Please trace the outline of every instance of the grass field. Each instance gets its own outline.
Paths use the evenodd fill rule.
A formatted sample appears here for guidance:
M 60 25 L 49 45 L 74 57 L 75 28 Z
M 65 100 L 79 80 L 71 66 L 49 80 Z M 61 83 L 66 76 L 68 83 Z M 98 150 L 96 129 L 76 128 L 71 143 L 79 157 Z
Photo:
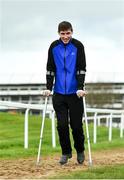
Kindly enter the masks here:
M 37 115 L 35 115 L 29 116 L 29 147 L 28 149 L 24 149 L 24 115 L 21 114 L 3 113 L 1 111 L 0 116 L 0 159 L 11 159 L 13 160 L 18 158 L 22 158 L 35 157 L 36 159 L 38 149 L 40 132 L 41 124 L 41 117 Z M 113 166 L 105 167 L 107 166 L 101 167 L 95 167 L 92 169 L 84 171 L 83 173 L 80 171 L 73 172 L 66 175 L 61 174 L 61 175 L 54 178 L 76 178 L 78 174 L 79 179 L 80 178 L 105 178 L 109 177 L 114 178 L 121 178 L 123 177 L 124 167 L 124 163 L 122 164 Z M 92 151 L 97 153 L 101 150 L 111 150 L 120 148 L 124 148 L 124 139 L 119 138 L 119 129 L 115 128 L 113 128 L 113 138 L 112 142 L 108 142 L 108 130 L 106 127 L 102 126 L 103 127 L 98 127 L 98 137 L 97 139 L 98 143 L 93 145 L 92 141 L 93 129 L 93 125 L 91 124 L 90 123 L 89 128 L 91 141 Z M 57 154 L 61 155 L 60 148 L 58 141 L 58 136 L 56 132 L 57 142 L 57 146 L 56 148 L 52 148 L 51 130 L 51 123 L 50 119 L 46 119 L 45 124 L 43 141 L 42 148 L 42 156 L 49 156 L 47 155 L 53 156 Z M 86 145 L 86 152 L 87 150 L 87 143 L 85 143 Z M 85 130 L 85 126 L 84 124 L 84 128 Z M 73 151 L 75 152 L 74 148 Z M 117 172 L 115 173 L 112 172 Z
M 78 176 L 78 179 L 124 179 L 124 165 L 116 165 L 109 167 L 107 166 L 95 168 L 89 169 L 90 170 L 82 171 L 82 170 L 70 173 L 69 173 L 65 175 L 54 176 L 53 178 L 56 179 L 77 179 Z

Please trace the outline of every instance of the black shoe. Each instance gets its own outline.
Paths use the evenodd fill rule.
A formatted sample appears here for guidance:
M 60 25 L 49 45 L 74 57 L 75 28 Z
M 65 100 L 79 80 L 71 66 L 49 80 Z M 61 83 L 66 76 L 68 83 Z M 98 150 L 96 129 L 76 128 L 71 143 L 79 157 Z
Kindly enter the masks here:
M 80 152 L 82 153 L 77 153 L 77 160 L 79 164 L 83 164 L 83 163 L 85 159 L 85 157 L 84 152 Z
M 69 158 L 72 158 L 72 154 L 64 154 L 66 155 L 62 155 L 59 162 L 62 166 L 63 165 L 67 163 Z

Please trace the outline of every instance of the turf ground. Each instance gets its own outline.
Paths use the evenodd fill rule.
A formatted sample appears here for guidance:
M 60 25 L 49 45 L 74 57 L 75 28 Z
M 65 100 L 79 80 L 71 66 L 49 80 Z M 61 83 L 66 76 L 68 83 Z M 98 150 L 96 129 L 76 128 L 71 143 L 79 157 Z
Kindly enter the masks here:
M 83 165 L 78 165 L 76 161 L 76 154 L 73 148 L 73 158 L 69 160 L 68 164 L 62 167 L 58 164 L 59 158 L 61 154 L 60 146 L 59 146 L 57 133 L 56 132 L 57 142 L 57 147 L 52 149 L 51 132 L 51 123 L 50 119 L 46 119 L 45 124 L 43 141 L 41 155 L 42 158 L 40 162 L 39 166 L 36 166 L 36 160 L 39 142 L 40 131 L 41 123 L 41 117 L 37 115 L 29 116 L 29 148 L 24 150 L 24 115 L 20 114 L 6 113 L 0 113 L 0 162 L 0 178 L 36 178 L 34 179 L 41 178 L 65 178 L 63 179 L 70 178 L 84 179 L 91 178 L 104 178 L 115 179 L 124 178 L 124 138 L 119 138 L 119 129 L 113 127 L 113 138 L 112 143 L 108 142 L 108 130 L 105 126 L 98 127 L 98 144 L 92 144 L 93 126 L 91 123 L 89 127 L 91 142 L 93 163 L 93 167 L 89 169 L 88 166 L 87 141 L 85 142 L 86 150 L 86 159 Z M 73 147 L 73 140 L 72 145 Z M 84 127 L 85 130 L 85 124 Z

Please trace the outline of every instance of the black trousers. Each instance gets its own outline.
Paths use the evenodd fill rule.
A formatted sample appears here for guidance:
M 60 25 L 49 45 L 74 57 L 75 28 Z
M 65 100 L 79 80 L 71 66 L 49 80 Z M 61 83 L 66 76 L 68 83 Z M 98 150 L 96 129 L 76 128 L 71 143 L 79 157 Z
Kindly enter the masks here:
M 65 95 L 54 93 L 53 96 L 53 106 L 56 113 L 57 119 L 57 128 L 59 137 L 59 141 L 61 146 L 62 152 L 62 154 L 67 154 L 71 153 L 72 149 L 71 146 L 69 130 L 69 126 L 71 127 L 72 131 L 73 138 L 74 142 L 74 146 L 78 154 L 79 153 L 83 151 L 84 151 L 84 134 L 83 129 L 82 118 L 84 110 L 83 106 L 83 102 L 82 98 L 78 98 L 76 94 L 66 95 Z

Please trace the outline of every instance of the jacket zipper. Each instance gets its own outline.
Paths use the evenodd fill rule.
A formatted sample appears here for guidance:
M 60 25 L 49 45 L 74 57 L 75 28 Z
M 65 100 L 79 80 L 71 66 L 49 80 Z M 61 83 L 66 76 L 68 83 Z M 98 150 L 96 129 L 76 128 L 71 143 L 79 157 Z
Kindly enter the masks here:
M 67 73 L 66 68 L 66 47 L 65 45 L 64 58 L 64 63 L 65 75 L 65 95 L 66 93 L 66 77 Z

